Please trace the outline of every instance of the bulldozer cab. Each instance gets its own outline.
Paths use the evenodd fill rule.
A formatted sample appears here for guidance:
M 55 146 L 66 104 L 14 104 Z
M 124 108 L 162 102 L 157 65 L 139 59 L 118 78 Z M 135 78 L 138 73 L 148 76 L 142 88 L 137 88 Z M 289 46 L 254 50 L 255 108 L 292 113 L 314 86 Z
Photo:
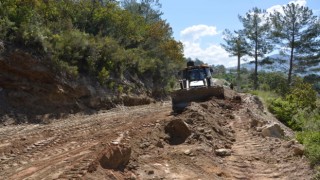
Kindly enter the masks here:
M 204 101 L 209 99 L 213 97 L 222 98 L 224 97 L 224 90 L 222 86 L 217 86 L 213 81 L 211 74 L 213 72 L 211 68 L 207 65 L 194 66 L 194 64 L 188 62 L 187 67 L 178 73 L 180 77 L 179 79 L 180 85 L 180 89 L 175 91 L 171 93 L 172 102 L 172 106 L 173 112 L 180 112 L 184 110 L 191 102 L 195 102 Z
M 197 67 L 193 68 L 184 70 L 185 71 L 183 79 L 188 79 L 190 81 L 197 81 L 202 80 L 206 78 L 211 77 L 211 74 L 209 70 L 209 67 Z
M 209 66 L 203 65 L 199 66 L 189 66 L 183 70 L 179 73 L 181 75 L 180 79 L 180 83 L 181 89 L 187 89 L 191 88 L 196 87 L 210 86 L 211 78 L 211 74 L 212 70 Z

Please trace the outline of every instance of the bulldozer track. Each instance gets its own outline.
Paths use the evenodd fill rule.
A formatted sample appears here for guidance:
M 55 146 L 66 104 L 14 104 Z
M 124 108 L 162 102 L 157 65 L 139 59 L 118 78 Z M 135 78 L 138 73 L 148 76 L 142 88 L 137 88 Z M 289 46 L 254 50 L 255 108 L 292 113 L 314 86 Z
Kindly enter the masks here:
M 305 175 L 305 171 L 301 171 L 304 167 L 303 159 L 299 160 L 300 158 L 295 159 L 302 162 L 300 164 L 292 163 L 292 161 L 287 161 L 286 163 L 286 158 L 295 158 L 288 156 L 290 152 L 285 153 L 277 151 L 282 145 L 281 141 L 283 140 L 275 138 L 265 138 L 256 134 L 249 127 L 249 118 L 245 116 L 242 109 L 241 111 L 235 113 L 236 121 L 233 122 L 232 127 L 234 128 L 236 141 L 232 146 L 233 154 L 225 160 L 225 168 L 229 170 L 232 177 L 231 179 L 259 179 L 263 180 L 274 179 L 308 179 Z
M 119 107 L 113 110 L 105 111 L 90 115 L 73 116 L 63 120 L 59 120 L 47 125 L 23 125 L 0 128 L 0 179 L 69 179 L 82 177 L 87 171 L 89 164 L 94 160 L 96 155 L 100 150 L 99 143 L 104 142 L 108 142 L 117 137 L 119 132 L 129 127 L 139 129 L 147 124 L 138 122 L 145 116 L 149 116 L 154 113 L 161 112 L 165 112 L 169 114 L 170 110 L 169 104 L 153 104 L 148 106 L 126 107 Z

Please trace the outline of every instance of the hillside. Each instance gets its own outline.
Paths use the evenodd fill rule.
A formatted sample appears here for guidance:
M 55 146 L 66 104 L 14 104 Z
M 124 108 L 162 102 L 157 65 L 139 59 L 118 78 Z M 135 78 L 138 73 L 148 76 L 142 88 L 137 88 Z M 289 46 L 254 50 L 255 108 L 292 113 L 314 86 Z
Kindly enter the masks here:
M 115 107 L 119 104 L 130 105 L 148 104 L 156 99 L 162 99 L 167 97 L 169 92 L 175 85 L 175 74 L 183 65 L 184 61 L 181 43 L 174 40 L 172 36 L 172 31 L 168 23 L 161 18 L 161 13 L 157 8 L 158 4 L 153 2 L 145 3 L 140 3 L 133 2 L 123 5 L 115 1 L 35 1 L 27 2 L 16 0 L 1 2 L 0 11 L 0 100 L 0 122 L 17 123 L 29 122 L 34 123 L 41 123 L 44 117 L 53 117 L 78 112 L 91 112 L 98 109 L 109 109 Z M 133 8 L 140 6 L 145 11 L 137 11 Z
M 89 113 L 99 109 L 107 109 L 114 108 L 118 104 L 129 106 L 145 104 L 149 104 L 153 101 L 152 97 L 147 95 L 146 88 L 136 89 L 137 93 L 133 93 L 121 94 L 100 85 L 88 77 L 84 77 L 75 79 L 70 79 L 54 74 L 50 66 L 50 61 L 45 63 L 38 56 L 33 56 L 26 52 L 18 49 L 14 51 L 6 54 L 0 57 L 0 85 L 1 89 L 0 94 L 1 101 L 0 106 L 0 122 L 5 124 L 36 123 L 43 123 L 47 119 L 51 119 L 72 113 L 80 112 Z M 128 86 L 133 82 L 127 81 Z
M 289 56 L 285 56 L 277 54 L 276 54 L 269 56 L 259 61 L 258 69 L 259 71 L 272 72 L 286 72 L 288 71 L 289 63 Z M 300 76 L 306 76 L 312 74 L 320 75 L 319 71 L 316 69 L 320 69 L 320 63 L 317 63 L 319 64 L 311 67 L 305 68 L 301 66 L 301 68 L 296 68 L 300 66 L 296 65 L 294 71 L 295 69 L 294 73 Z M 254 62 L 247 62 L 242 64 L 241 63 L 241 68 L 244 68 L 250 71 L 254 70 L 255 64 L 254 66 Z M 228 69 L 235 69 L 238 67 L 232 67 Z M 298 61 L 295 61 L 296 64 L 298 64 Z

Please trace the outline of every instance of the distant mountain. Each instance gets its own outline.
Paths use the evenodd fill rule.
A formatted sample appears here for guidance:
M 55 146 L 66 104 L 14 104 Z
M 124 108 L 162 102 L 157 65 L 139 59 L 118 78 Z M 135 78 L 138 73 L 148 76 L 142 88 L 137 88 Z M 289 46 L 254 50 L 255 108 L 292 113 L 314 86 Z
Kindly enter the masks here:
M 259 61 L 258 67 L 258 71 L 273 72 L 288 72 L 289 66 L 289 56 L 288 56 L 276 54 L 267 57 Z M 320 75 L 320 74 L 319 70 L 317 72 L 313 70 L 318 69 L 320 69 L 320 63 L 316 66 L 314 66 L 306 68 L 302 67 L 298 67 L 294 68 L 294 73 L 299 75 L 301 76 L 305 76 L 311 74 L 315 74 Z M 254 70 L 255 66 L 254 61 L 249 61 L 251 62 L 244 63 L 240 65 L 241 68 L 245 68 L 248 70 Z M 238 67 L 230 67 L 232 68 L 227 68 L 230 69 L 235 69 Z M 298 64 L 297 62 L 294 64 Z

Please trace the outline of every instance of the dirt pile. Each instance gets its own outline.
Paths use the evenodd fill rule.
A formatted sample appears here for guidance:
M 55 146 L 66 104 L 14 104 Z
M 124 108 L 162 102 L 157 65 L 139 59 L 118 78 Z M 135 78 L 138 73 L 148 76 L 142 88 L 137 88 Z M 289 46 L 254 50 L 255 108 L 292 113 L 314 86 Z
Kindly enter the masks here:
M 128 135 L 129 143 L 132 149 L 132 153 L 128 165 L 123 170 L 104 170 L 101 168 L 96 171 L 91 173 L 90 176 L 94 176 L 94 174 L 107 174 L 108 178 L 121 179 L 234 179 L 270 179 L 279 178 L 281 179 L 289 177 L 294 179 L 307 178 L 311 176 L 312 172 L 303 156 L 303 147 L 298 144 L 287 146 L 288 142 L 284 137 L 289 138 L 292 133 L 289 129 L 285 128 L 276 121 L 271 115 L 266 112 L 261 102 L 257 97 L 249 95 L 240 95 L 230 90 L 226 90 L 226 99 L 213 99 L 209 101 L 200 103 L 192 103 L 185 112 L 165 119 L 156 119 L 152 122 L 143 126 L 144 128 L 129 131 Z M 298 162 L 302 164 L 295 165 Z
M 117 179 L 135 177 L 139 179 L 190 179 L 200 177 L 215 178 L 220 176 L 208 172 L 203 175 L 199 172 L 206 170 L 199 164 L 211 162 L 210 167 L 219 161 L 213 160 L 220 156 L 230 155 L 232 145 L 235 140 L 234 133 L 229 123 L 235 120 L 233 112 L 238 109 L 240 105 L 239 100 L 235 102 L 219 99 L 211 99 L 213 100 L 201 103 L 192 103 L 185 112 L 165 119 L 155 119 L 155 121 L 145 125 L 143 129 L 136 129 L 129 131 L 128 136 L 132 151 L 129 163 L 124 170 L 115 171 L 111 170 L 107 171 L 97 167 L 97 171 L 92 173 L 102 174 L 102 171 Z M 221 153 L 216 152 L 225 151 Z

